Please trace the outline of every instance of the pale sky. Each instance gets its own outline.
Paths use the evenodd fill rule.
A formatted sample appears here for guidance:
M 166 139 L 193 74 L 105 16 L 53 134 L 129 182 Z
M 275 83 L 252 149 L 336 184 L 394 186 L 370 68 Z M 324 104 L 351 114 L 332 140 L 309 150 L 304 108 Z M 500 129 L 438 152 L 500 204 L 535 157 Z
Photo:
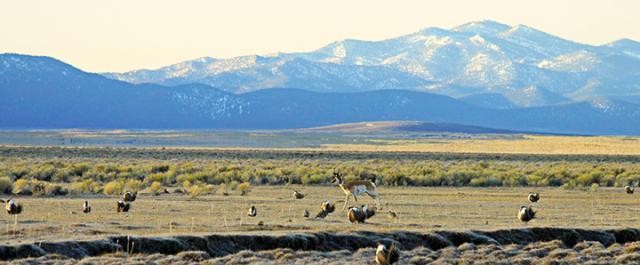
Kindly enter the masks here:
M 177 1 L 149 0 L 105 0 L 101 1 L 79 0 L 0 0 L 0 53 L 8 52 L 52 56 L 89 72 L 124 71 L 145 68 L 156 68 L 186 60 L 206 56 L 225 58 L 243 55 L 314 50 L 331 42 L 347 38 L 370 40 L 380 40 L 410 33 L 428 27 L 450 28 L 467 22 L 488 19 L 511 25 L 524 24 L 572 40 L 589 44 L 602 44 L 622 38 L 640 39 L 640 0 L 581 1 L 575 0 L 542 0 L 528 1 L 506 0 L 386 1 L 368 0 L 327 0 L 315 1 L 293 0 L 244 0 L 214 1 L 189 0 Z

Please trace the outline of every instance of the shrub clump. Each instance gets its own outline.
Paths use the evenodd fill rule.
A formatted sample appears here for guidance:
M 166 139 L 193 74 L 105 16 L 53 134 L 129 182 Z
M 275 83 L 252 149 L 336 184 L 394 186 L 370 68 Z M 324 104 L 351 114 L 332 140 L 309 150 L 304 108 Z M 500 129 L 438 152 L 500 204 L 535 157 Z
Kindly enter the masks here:
M 75 194 L 90 193 L 95 193 L 99 192 L 100 188 L 100 184 L 95 182 L 91 179 L 87 179 L 82 181 L 72 183 L 70 188 L 71 192 Z
M 246 195 L 251 191 L 251 187 L 250 183 L 246 182 L 239 184 L 238 187 L 237 187 L 241 194 L 241 196 L 245 196 Z
M 104 194 L 109 195 L 117 195 L 122 194 L 122 193 L 124 189 L 124 184 L 120 181 L 111 181 L 104 185 L 103 192 Z
M 2 176 L 4 177 L 0 177 L 0 194 L 4 193 L 5 194 L 10 194 L 12 191 L 12 184 L 10 178 L 6 176 Z
M 150 192 L 156 194 L 154 193 L 158 193 L 162 187 L 162 184 L 160 182 L 156 181 L 155 181 L 150 185 L 149 190 Z

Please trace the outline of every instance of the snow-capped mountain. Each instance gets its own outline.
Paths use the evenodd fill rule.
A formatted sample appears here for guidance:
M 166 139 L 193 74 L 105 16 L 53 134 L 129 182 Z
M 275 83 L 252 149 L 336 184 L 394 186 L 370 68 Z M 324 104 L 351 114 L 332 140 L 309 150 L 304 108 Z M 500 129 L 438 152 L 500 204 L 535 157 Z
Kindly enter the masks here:
M 263 89 L 239 94 L 228 93 L 204 84 L 188 84 L 172 86 L 153 84 L 133 84 L 86 72 L 52 58 L 0 53 L 0 129 L 102 128 L 144 129 L 277 129 L 306 128 L 353 122 L 406 120 L 461 124 L 510 130 L 585 134 L 627 134 L 640 135 L 640 105 L 628 103 L 613 98 L 599 97 L 579 102 L 570 102 L 564 97 L 539 86 L 505 90 L 505 95 L 494 93 L 475 94 L 459 99 L 427 92 L 401 89 L 349 92 L 319 92 L 288 88 Z M 306 76 L 318 76 L 317 69 L 325 68 L 325 63 L 312 62 L 295 58 L 288 61 L 293 69 Z M 542 101 L 555 102 L 553 106 L 511 108 L 512 101 L 527 106 L 537 105 Z M 476 88 L 452 85 L 449 89 L 468 91 Z M 314 66 L 308 69 L 295 64 L 299 62 Z M 385 67 L 379 66 L 361 70 L 370 71 Z M 203 67 L 192 61 L 191 66 Z M 335 67 L 321 72 L 335 71 Z M 357 66 L 347 65 L 344 70 Z M 256 57 L 254 61 L 268 59 Z M 253 60 L 245 60 L 247 66 Z M 336 76 L 344 73 L 332 72 Z M 231 68 L 239 69 L 234 63 Z
M 383 66 L 367 66 L 344 64 L 338 64 L 310 61 L 291 56 L 266 57 L 260 56 L 244 56 L 223 60 L 208 58 L 202 58 L 177 64 L 156 70 L 143 70 L 119 74 L 107 74 L 106 76 L 133 83 L 156 83 L 166 85 L 175 85 L 193 83 L 202 83 L 231 92 L 238 93 L 247 92 L 263 88 L 284 87 L 304 88 L 310 90 L 328 92 L 344 92 L 387 89 L 413 89 L 430 86 L 432 82 L 394 68 Z
M 245 56 L 227 59 L 202 58 L 173 65 L 154 70 L 139 70 L 123 73 L 106 73 L 105 76 L 133 83 L 154 83 L 168 85 L 203 83 L 234 93 L 242 93 L 267 88 L 280 88 L 285 87 L 306 89 L 321 92 L 347 92 L 389 89 L 407 89 L 433 92 L 455 97 L 466 97 L 474 94 L 495 93 L 502 94 L 516 106 L 544 106 L 566 101 L 557 99 L 579 100 L 602 96 L 615 97 L 640 95 L 640 43 L 625 38 L 599 47 L 574 42 L 522 25 L 511 26 L 492 21 L 470 22 L 451 29 L 428 28 L 409 34 L 381 41 L 368 41 L 348 39 L 331 43 L 314 51 L 299 53 L 280 53 L 270 56 Z M 548 96 L 534 96 L 537 100 L 524 100 L 519 95 L 543 89 Z

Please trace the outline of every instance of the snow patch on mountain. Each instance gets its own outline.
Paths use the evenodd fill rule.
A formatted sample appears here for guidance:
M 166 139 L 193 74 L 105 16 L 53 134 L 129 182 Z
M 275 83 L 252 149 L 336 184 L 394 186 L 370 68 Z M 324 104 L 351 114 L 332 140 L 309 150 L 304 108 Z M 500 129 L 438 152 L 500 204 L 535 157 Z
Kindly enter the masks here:
M 295 53 L 279 53 L 268 56 L 243 56 L 226 59 L 202 58 L 154 70 L 142 70 L 123 73 L 106 73 L 107 77 L 135 83 L 147 82 L 171 85 L 202 83 L 236 93 L 242 93 L 259 89 L 279 87 L 294 87 L 318 91 L 346 92 L 401 88 L 405 89 L 426 90 L 451 96 L 457 96 L 491 92 L 500 93 L 512 99 L 514 89 L 521 98 L 527 93 L 522 88 L 537 87 L 556 96 L 575 99 L 608 94 L 636 94 L 640 77 L 640 44 L 631 40 L 622 40 L 600 46 L 585 45 L 561 38 L 524 25 L 511 26 L 487 20 L 467 23 L 451 29 L 427 28 L 405 35 L 380 41 L 367 41 L 347 39 L 331 43 L 314 51 Z M 556 101 L 543 102 L 557 97 L 538 97 L 534 104 L 552 104 Z M 522 100 L 525 104 L 520 106 L 529 106 L 530 101 Z
M 581 50 L 576 52 L 559 56 L 554 58 L 551 60 L 545 60 L 539 63 L 538 67 L 557 71 L 572 72 L 585 72 L 590 71 L 595 68 L 600 61 L 595 53 L 584 50 Z

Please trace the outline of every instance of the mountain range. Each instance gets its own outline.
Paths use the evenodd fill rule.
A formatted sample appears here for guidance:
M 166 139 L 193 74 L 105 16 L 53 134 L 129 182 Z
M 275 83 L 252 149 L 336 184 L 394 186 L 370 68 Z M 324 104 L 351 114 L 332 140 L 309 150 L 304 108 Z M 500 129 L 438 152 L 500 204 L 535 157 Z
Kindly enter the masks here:
M 438 128 L 450 128 L 449 124 L 461 124 L 465 128 L 489 127 L 499 130 L 548 132 L 574 134 L 607 134 L 640 135 L 640 82 L 640 44 L 631 40 L 623 40 L 600 46 L 591 46 L 562 39 L 525 26 L 511 27 L 491 21 L 468 23 L 449 30 L 432 28 L 396 38 L 382 41 L 345 40 L 333 43 L 312 52 L 240 57 L 228 59 L 203 58 L 153 70 L 140 70 L 124 73 L 88 73 L 54 58 L 6 53 L 0 56 L 0 129 L 48 129 L 71 128 L 106 129 L 281 129 L 306 128 L 367 121 L 416 121 L 440 124 Z
M 153 83 L 167 85 L 202 83 L 233 93 L 242 93 L 268 88 L 298 88 L 320 92 L 351 92 L 390 89 L 404 89 L 429 92 L 460 98 L 467 98 L 467 102 L 474 103 L 477 98 L 480 104 L 489 97 L 503 96 L 506 104 L 497 105 L 498 108 L 544 106 L 603 97 L 623 99 L 631 97 L 632 103 L 640 103 L 640 43 L 625 38 L 608 44 L 595 46 L 577 43 L 523 25 L 511 26 L 492 21 L 470 22 L 451 29 L 428 28 L 406 35 L 380 41 L 367 41 L 347 39 L 329 44 L 314 51 L 299 53 L 281 53 L 264 56 L 254 55 L 223 59 L 206 57 L 180 63 L 154 70 L 137 70 L 124 73 L 104 73 L 108 77 L 132 83 Z

